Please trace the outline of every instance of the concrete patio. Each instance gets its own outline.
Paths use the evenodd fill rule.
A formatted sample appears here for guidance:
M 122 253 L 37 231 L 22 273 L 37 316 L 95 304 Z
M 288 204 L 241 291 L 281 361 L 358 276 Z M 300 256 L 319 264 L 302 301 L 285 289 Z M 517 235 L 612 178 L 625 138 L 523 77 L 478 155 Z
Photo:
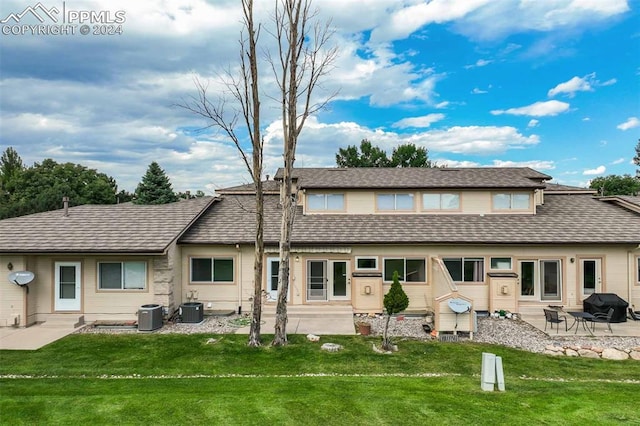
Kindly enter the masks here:
M 593 336 L 598 337 L 640 337 L 640 321 L 635 321 L 628 318 L 626 322 L 618 323 L 611 323 L 612 332 L 609 332 L 606 323 L 596 323 L 593 332 L 590 332 L 592 324 L 588 323 L 585 324 L 587 328 L 583 327 L 583 323 L 574 323 L 574 319 L 568 313 L 560 312 L 559 314 L 561 319 L 566 319 L 567 323 L 567 327 L 572 327 L 566 332 L 564 323 L 553 325 L 553 329 L 550 328 L 550 324 L 547 324 L 545 332 L 545 317 L 541 311 L 540 315 L 525 314 L 521 315 L 521 319 L 527 322 L 550 336 L 585 336 L 589 337 Z

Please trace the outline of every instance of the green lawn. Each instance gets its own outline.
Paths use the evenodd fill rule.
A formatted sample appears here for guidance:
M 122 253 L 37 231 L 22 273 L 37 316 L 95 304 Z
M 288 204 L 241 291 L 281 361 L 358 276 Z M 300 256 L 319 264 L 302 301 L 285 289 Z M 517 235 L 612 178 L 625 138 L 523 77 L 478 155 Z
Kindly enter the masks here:
M 257 424 L 323 425 L 504 424 L 640 424 L 638 390 L 640 386 L 640 362 L 549 357 L 497 346 L 468 343 L 451 343 L 399 341 L 400 351 L 391 355 L 376 354 L 370 347 L 380 339 L 349 336 L 323 337 L 320 343 L 308 343 L 303 336 L 290 336 L 290 345 L 283 348 L 247 348 L 245 336 L 225 335 L 215 344 L 206 344 L 209 335 L 101 335 L 83 334 L 69 336 L 37 351 L 0 351 L 0 424 L 95 424 Z M 481 352 L 492 352 L 503 357 L 507 392 L 484 392 L 480 390 Z M 341 344 L 346 348 L 336 354 L 320 351 L 320 344 L 328 341 Z

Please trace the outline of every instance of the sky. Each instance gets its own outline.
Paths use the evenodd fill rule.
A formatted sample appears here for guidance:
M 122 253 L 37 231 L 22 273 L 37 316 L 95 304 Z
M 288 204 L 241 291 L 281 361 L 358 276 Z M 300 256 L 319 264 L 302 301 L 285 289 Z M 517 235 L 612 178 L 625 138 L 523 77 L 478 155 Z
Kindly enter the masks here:
M 318 102 L 330 98 L 327 106 L 308 119 L 298 141 L 296 167 L 333 167 L 338 150 L 366 139 L 390 153 L 396 145 L 411 143 L 427 149 L 430 160 L 449 167 L 528 166 L 553 177 L 553 182 L 584 187 L 595 177 L 636 173 L 632 160 L 640 134 L 640 0 L 314 0 L 318 22 L 329 23 L 333 33 L 330 43 L 338 48 L 338 56 L 314 97 Z M 133 192 L 152 160 L 161 164 L 176 191 L 215 193 L 216 189 L 250 182 L 250 177 L 232 141 L 211 123 L 179 106 L 197 95 L 195 80 L 207 85 L 210 100 L 226 99 L 227 113 L 236 108 L 224 86 L 224 76 L 237 75 L 242 12 L 239 0 L 72 0 L 4 1 L 0 3 L 0 151 L 13 146 L 28 167 L 47 158 L 81 164 L 113 177 L 121 189 Z M 273 176 L 282 163 L 282 129 L 274 77 L 263 58 L 276 51 L 271 29 L 275 0 L 257 0 L 255 15 L 260 24 L 262 127 L 265 143 L 265 175 Z

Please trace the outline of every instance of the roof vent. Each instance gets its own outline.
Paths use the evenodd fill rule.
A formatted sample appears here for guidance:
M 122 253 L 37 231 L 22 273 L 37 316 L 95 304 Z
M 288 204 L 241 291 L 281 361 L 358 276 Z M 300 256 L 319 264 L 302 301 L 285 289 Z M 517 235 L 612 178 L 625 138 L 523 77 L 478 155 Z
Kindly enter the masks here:
M 69 215 L 69 197 L 65 196 L 64 196 L 62 200 L 63 201 L 64 217 L 68 217 Z

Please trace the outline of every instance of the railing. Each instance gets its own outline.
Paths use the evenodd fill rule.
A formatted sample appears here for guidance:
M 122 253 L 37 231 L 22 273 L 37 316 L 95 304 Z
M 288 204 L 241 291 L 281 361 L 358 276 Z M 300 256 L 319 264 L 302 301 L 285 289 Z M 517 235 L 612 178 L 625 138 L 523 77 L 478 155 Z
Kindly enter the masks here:
M 433 292 L 434 299 L 436 298 L 449 293 L 457 292 L 458 288 L 452 279 L 442 259 L 438 257 L 432 258 L 432 262 Z

